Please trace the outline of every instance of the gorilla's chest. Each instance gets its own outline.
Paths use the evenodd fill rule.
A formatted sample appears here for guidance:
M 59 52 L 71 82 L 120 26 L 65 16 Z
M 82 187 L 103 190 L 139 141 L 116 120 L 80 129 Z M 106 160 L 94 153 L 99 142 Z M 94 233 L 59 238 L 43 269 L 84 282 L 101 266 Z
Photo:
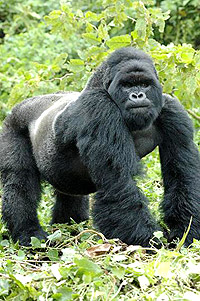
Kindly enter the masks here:
M 154 150 L 156 146 L 158 146 L 161 141 L 161 136 L 156 126 L 157 125 L 152 125 L 152 126 L 145 130 L 140 131 L 136 131 L 132 133 L 136 150 L 137 153 L 140 158 L 142 158 Z

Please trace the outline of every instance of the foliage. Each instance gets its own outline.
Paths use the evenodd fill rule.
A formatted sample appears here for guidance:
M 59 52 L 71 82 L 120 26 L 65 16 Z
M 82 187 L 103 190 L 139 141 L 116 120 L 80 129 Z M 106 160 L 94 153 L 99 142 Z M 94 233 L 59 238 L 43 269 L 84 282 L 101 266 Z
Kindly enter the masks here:
M 200 4 L 199 0 L 157 0 L 156 3 L 165 11 L 170 10 L 171 14 L 171 18 L 167 20 L 164 33 L 161 34 L 162 40 L 165 45 L 172 41 L 176 44 L 181 43 L 188 43 L 193 44 L 196 48 L 200 49 L 200 29 L 199 25 L 200 21 Z
M 196 51 L 189 45 L 182 45 L 175 46 L 171 44 L 165 47 L 153 39 L 154 27 L 157 27 L 160 32 L 164 31 L 165 20 L 170 16 L 168 12 L 163 13 L 161 9 L 152 7 L 148 8 L 140 1 L 112 1 L 112 4 L 106 0 L 102 3 L 103 8 L 99 14 L 88 10 L 84 13 L 80 10 L 73 11 L 72 7 L 67 4 L 61 5 L 61 10 L 53 11 L 45 18 L 46 22 L 52 26 L 52 33 L 58 32 L 62 34 L 63 38 L 67 39 L 69 35 L 76 34 L 80 35 L 80 41 L 82 38 L 89 47 L 77 51 L 81 60 L 76 61 L 70 60 L 68 66 L 68 70 L 73 73 L 64 79 L 65 85 L 76 90 L 77 84 L 74 78 L 81 78 L 86 80 L 85 74 L 90 73 L 105 57 L 110 52 L 117 48 L 125 46 L 133 46 L 142 48 L 148 52 L 154 58 L 159 74 L 160 79 L 163 84 L 164 92 L 171 93 L 180 98 L 185 105 L 189 106 L 197 104 L 196 99 L 200 97 L 200 79 L 199 75 L 200 63 L 200 53 Z M 121 30 L 131 18 L 132 23 L 132 27 L 128 33 L 119 36 L 115 34 L 117 30 Z M 81 89 L 85 83 L 83 80 Z M 151 1 L 145 1 L 150 3 Z
M 0 98 L 3 118 L 8 109 L 24 98 L 35 95 L 61 90 L 81 90 L 94 69 L 99 65 L 110 52 L 117 48 L 130 45 L 144 49 L 153 57 L 162 83 L 164 92 L 175 94 L 187 108 L 197 107 L 200 96 L 200 52 L 195 50 L 189 44 L 177 45 L 171 44 L 164 46 L 154 39 L 155 30 L 164 33 L 165 22 L 169 17 L 169 11 L 164 12 L 158 7 L 152 6 L 155 2 L 151 0 L 142 1 L 118 0 L 111 1 L 107 0 L 95 1 L 94 8 L 91 4 L 81 9 L 72 7 L 73 1 L 69 2 L 62 1 L 60 9 L 51 12 L 45 19 L 46 25 L 40 21 L 37 25 L 33 22 L 33 26 L 26 32 L 14 36 L 7 34 L 2 45 L 0 47 L 2 63 L 0 69 L 1 88 L 2 94 Z M 48 33 L 50 25 L 52 34 Z
M 58 4 L 52 0 L 48 0 L 47 2 L 43 2 L 40 0 L 29 0 L 25 1 L 21 0 L 10 0 L 8 1 L 4 0 L 0 0 L 0 30 L 2 30 L 4 34 L 14 35 L 14 34 L 22 32 L 26 32 L 34 26 L 37 26 L 38 21 L 41 21 L 43 16 L 48 13 L 53 9 L 58 8 Z
M 169 44 L 170 42 L 174 42 L 176 45 L 180 43 L 189 43 L 199 49 L 200 45 L 200 29 L 199 25 L 200 19 L 200 5 L 199 0 L 153 0 L 151 1 L 143 1 L 147 7 L 154 7 L 161 8 L 163 12 L 170 11 L 170 18 L 165 21 L 165 27 L 163 32 L 160 32 L 155 26 L 154 29 L 155 39 L 165 45 Z M 103 8 L 101 0 L 89 0 L 91 1 L 83 0 L 77 0 L 76 2 L 70 1 L 76 9 L 80 8 L 83 12 L 90 10 L 100 13 Z M 124 29 L 118 30 L 115 35 L 120 35 L 124 32 L 128 32 L 131 31 L 132 26 L 131 22 L 127 22 L 127 24 L 124 24 Z M 131 21 L 130 19 L 126 21 Z

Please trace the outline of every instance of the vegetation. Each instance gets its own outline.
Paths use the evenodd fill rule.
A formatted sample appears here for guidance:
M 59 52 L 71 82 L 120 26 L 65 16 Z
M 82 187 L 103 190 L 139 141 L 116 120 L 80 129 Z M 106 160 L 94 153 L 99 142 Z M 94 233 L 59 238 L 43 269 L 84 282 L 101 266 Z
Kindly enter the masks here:
M 45 1 L 39 0 L 9 0 L 0 0 L 0 56 L 0 121 L 8 114 L 14 104 L 30 96 L 63 90 L 81 90 L 92 72 L 106 56 L 116 48 L 130 45 L 144 49 L 153 57 L 163 86 L 164 92 L 174 94 L 188 110 L 193 118 L 196 131 L 195 139 L 200 149 L 200 110 L 199 106 L 200 96 L 200 62 L 199 39 L 200 35 L 199 22 L 199 0 L 156 0 L 133 1 L 129 0 L 92 0 L 62 1 L 60 5 L 52 0 Z M 44 192 L 39 211 L 40 222 L 51 234 L 47 243 L 41 243 L 36 239 L 32 238 L 32 248 L 22 248 L 13 244 L 9 238 L 5 225 L 0 224 L 0 300 L 63 300 L 193 300 L 199 300 L 200 280 L 200 241 L 195 241 L 190 249 L 181 248 L 182 242 L 177 243 L 176 250 L 170 250 L 161 233 L 154 233 L 163 241 L 163 248 L 150 253 L 138 246 L 127 246 L 117 240 L 108 241 L 92 228 L 92 222 L 78 224 L 48 226 L 50 219 L 50 208 L 53 203 L 53 192 L 49 186 L 43 183 Z M 150 208 L 159 220 L 158 206 L 163 193 L 157 149 L 145 159 L 144 163 L 149 169 L 144 181 L 139 180 L 139 184 L 150 200 Z

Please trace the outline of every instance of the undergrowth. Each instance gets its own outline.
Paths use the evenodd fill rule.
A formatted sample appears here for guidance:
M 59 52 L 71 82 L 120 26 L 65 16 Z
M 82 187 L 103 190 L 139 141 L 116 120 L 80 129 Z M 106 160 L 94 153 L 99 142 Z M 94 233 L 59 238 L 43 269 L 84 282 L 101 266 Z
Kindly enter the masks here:
M 50 216 L 54 197 L 52 189 L 47 184 L 43 184 L 43 196 L 39 211 L 39 218 L 43 226 L 50 233 L 48 242 L 42 242 L 32 237 L 32 248 L 21 247 L 17 244 L 13 244 L 8 235 L 5 225 L 1 224 L 0 239 L 0 300 L 10 300 L 14 301 L 29 300 L 49 301 L 58 300 L 62 301 L 67 300 L 155 300 L 159 301 L 176 300 L 189 300 L 194 301 L 200 299 L 200 242 L 195 240 L 191 248 L 179 248 L 180 244 L 174 249 L 170 249 L 159 231 L 154 235 L 163 241 L 163 246 L 159 251 L 154 247 L 147 249 L 136 246 L 127 246 L 117 239 L 107 240 L 102 234 L 97 232 L 92 226 L 92 220 L 77 225 L 73 220 L 71 225 L 57 225 L 49 226 Z M 150 209 L 157 219 L 162 219 L 158 210 L 163 193 L 162 183 L 160 175 L 160 165 L 157 150 L 143 160 L 146 167 L 146 174 L 144 179 L 139 179 L 139 185 L 148 197 L 150 201 Z

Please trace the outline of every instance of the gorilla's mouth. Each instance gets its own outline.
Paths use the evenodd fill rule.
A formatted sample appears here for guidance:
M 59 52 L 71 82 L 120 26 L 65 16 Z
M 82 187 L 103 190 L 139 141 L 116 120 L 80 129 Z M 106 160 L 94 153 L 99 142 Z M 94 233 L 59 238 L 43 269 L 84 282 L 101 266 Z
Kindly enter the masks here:
M 129 109 L 141 109 L 150 107 L 150 105 L 148 104 L 142 103 L 144 104 L 139 103 L 141 104 L 134 103 L 130 103 L 128 104 L 127 104 L 126 108 Z
M 149 99 L 145 98 L 147 99 L 135 99 L 133 100 L 129 98 L 125 105 L 126 109 L 142 109 L 147 108 L 151 106 L 151 101 L 150 103 Z
M 132 108 L 137 109 L 138 108 L 142 108 L 149 107 L 149 105 L 133 105 Z

